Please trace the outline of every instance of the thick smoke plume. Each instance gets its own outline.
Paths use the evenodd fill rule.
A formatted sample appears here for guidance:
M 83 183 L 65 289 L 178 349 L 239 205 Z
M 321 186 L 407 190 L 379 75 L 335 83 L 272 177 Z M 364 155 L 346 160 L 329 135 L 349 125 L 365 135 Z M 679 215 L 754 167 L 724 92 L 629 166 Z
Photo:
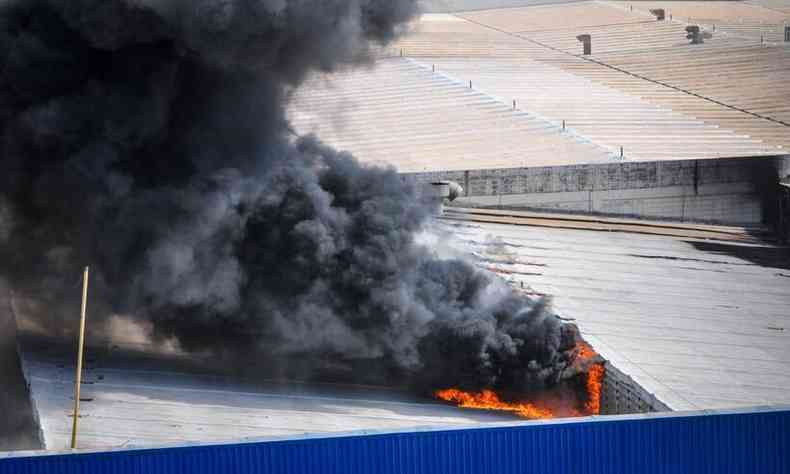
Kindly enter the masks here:
M 415 0 L 17 0 L 0 5 L 0 126 L 2 130 L 2 163 L 0 167 L 0 244 L 3 270 L 17 292 L 47 303 L 40 324 L 57 333 L 60 320 L 73 327 L 81 266 L 93 265 L 91 315 L 131 314 L 151 324 L 153 338 L 178 341 L 182 347 L 279 361 L 272 372 L 358 362 L 427 389 L 444 387 L 538 389 L 561 378 L 570 361 L 575 334 L 543 306 L 513 292 L 506 284 L 462 261 L 439 258 L 414 240 L 425 224 L 430 211 L 392 169 L 366 167 L 310 137 L 294 138 L 283 113 L 290 94 L 308 74 L 368 61 L 375 46 L 390 41 L 415 11 Z

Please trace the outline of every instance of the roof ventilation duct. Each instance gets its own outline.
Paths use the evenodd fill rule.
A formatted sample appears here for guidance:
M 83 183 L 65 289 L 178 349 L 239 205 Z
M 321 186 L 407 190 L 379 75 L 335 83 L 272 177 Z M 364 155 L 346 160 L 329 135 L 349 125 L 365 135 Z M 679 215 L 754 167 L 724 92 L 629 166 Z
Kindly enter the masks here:
M 586 55 L 591 55 L 591 36 L 592 35 L 588 34 L 577 35 L 577 40 L 583 43 L 583 54 Z
M 433 181 L 435 182 L 426 183 L 423 190 L 423 197 L 428 203 L 432 203 L 435 207 L 435 211 L 440 215 L 444 213 L 444 206 L 446 202 L 451 202 L 463 194 L 463 187 L 457 183 L 452 181 Z
M 691 44 L 700 44 L 704 43 L 704 39 L 712 38 L 712 34 L 708 32 L 702 31 L 698 25 L 690 25 L 685 28 L 687 33 L 686 38 L 689 39 Z
M 657 21 L 664 21 L 665 19 L 665 9 L 650 9 L 650 13 L 654 15 L 657 19 Z
M 438 198 L 445 199 L 449 201 L 453 201 L 463 194 L 463 187 L 457 183 L 452 181 L 436 181 L 430 183 L 431 187 L 431 193 Z

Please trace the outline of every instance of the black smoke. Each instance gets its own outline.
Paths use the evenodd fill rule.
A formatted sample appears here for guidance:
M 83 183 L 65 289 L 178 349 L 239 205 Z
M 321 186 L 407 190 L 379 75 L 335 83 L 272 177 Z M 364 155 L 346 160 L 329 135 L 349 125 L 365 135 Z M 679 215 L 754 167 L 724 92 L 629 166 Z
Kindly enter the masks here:
M 92 265 L 91 318 L 116 313 L 133 315 L 152 324 L 152 338 L 177 341 L 186 349 L 272 361 L 277 371 L 364 361 L 368 371 L 380 370 L 422 387 L 510 387 L 529 391 L 560 380 L 571 362 L 576 329 L 562 324 L 544 305 L 515 293 L 502 281 L 460 260 L 442 259 L 414 239 L 424 229 L 431 211 L 392 169 L 367 167 L 309 137 L 293 137 L 284 114 L 290 93 L 310 74 L 369 61 L 376 46 L 388 43 L 415 12 L 415 0 L 17 0 L 0 5 L 0 147 L 0 239 L 2 270 L 19 293 L 44 302 L 39 323 L 55 333 L 73 324 L 82 265 Z

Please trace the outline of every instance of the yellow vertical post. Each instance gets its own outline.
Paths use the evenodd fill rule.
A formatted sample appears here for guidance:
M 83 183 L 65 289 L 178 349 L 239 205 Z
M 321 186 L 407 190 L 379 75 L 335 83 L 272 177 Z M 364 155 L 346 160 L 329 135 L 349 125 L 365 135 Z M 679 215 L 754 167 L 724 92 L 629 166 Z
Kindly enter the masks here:
M 84 273 L 83 284 L 81 314 L 77 357 L 75 386 L 74 393 L 74 404 L 73 421 L 71 441 L 71 448 L 76 450 L 77 444 L 77 433 L 79 412 L 81 377 L 83 361 L 85 327 L 86 321 L 87 296 L 89 276 L 89 267 L 85 267 Z

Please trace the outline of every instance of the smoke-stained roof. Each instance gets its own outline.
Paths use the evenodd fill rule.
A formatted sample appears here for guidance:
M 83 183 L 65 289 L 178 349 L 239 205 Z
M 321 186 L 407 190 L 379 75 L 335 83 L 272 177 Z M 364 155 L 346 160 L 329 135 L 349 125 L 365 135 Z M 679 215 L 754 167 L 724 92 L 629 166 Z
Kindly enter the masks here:
M 481 265 L 498 271 L 519 288 L 523 281 L 525 291 L 553 296 L 554 308 L 562 317 L 574 318 L 584 336 L 598 352 L 673 410 L 716 408 L 790 402 L 790 285 L 790 249 L 753 241 L 743 230 L 719 228 L 734 233 L 731 241 L 701 239 L 690 230 L 689 237 L 652 235 L 603 231 L 607 226 L 598 224 L 599 231 L 554 228 L 469 221 L 466 215 L 462 221 L 447 221 L 446 228 L 459 247 L 472 252 Z
M 505 223 L 488 223 L 487 210 L 474 217 L 452 211 L 437 227 L 442 242 L 483 267 L 498 272 L 517 288 L 534 295 L 551 295 L 556 312 L 578 324 L 586 340 L 610 362 L 675 411 L 790 403 L 790 315 L 790 261 L 787 248 L 761 243 L 750 229 L 690 225 L 673 227 L 649 229 L 650 223 L 617 220 L 632 232 L 600 231 L 612 227 L 595 219 L 566 221 L 541 214 L 531 216 L 530 226 L 524 226 L 521 213 L 503 212 L 493 215 Z M 508 420 L 497 414 L 462 410 L 422 400 L 398 390 L 371 387 L 267 382 L 252 383 L 215 375 L 210 361 L 193 358 L 180 360 L 178 354 L 152 355 L 148 346 L 130 343 L 113 346 L 100 343 L 88 350 L 80 429 L 82 447 L 110 447 L 373 429 L 396 429 L 420 426 L 457 426 Z M 62 449 L 70 433 L 73 381 L 72 348 L 47 347 L 29 336 L 22 341 L 24 367 L 47 448 Z M 633 233 L 633 226 L 642 226 L 654 233 Z M 536 220 L 565 228 L 544 227 Z
M 450 427 L 511 420 L 507 414 L 460 410 L 446 404 L 429 402 L 399 390 L 349 385 L 310 385 L 291 382 L 243 382 L 239 379 L 217 375 L 212 370 L 199 368 L 199 360 L 186 361 L 174 355 L 158 355 L 147 352 L 150 348 L 138 345 L 124 344 L 114 347 L 88 347 L 86 355 L 87 364 L 83 379 L 79 426 L 79 447 L 84 449 L 158 445 L 166 443 L 208 441 L 340 432 L 352 430 L 401 429 L 423 426 L 441 426 Z M 29 382 L 46 450 L 66 449 L 70 440 L 73 405 L 73 354 L 61 347 L 54 351 L 29 338 L 21 346 L 25 375 Z

